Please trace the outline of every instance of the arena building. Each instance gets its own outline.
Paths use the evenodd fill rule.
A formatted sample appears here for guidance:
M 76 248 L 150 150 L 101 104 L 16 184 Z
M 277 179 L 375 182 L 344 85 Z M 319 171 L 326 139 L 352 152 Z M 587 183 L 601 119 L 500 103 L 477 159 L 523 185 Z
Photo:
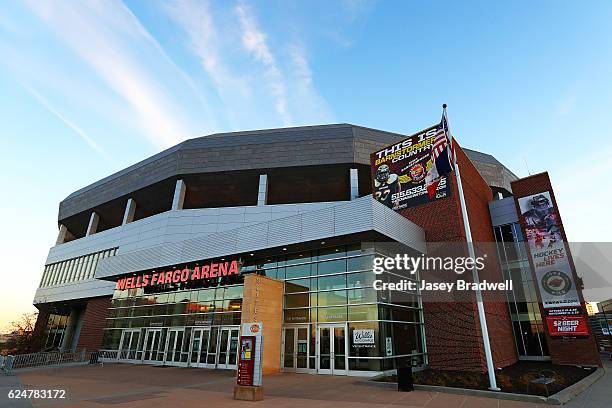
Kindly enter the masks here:
M 465 242 L 456 183 L 450 177 L 448 197 L 397 212 L 372 198 L 371 153 L 406 138 L 402 135 L 348 124 L 327 125 L 218 134 L 188 140 L 68 195 L 59 205 L 57 241 L 49 253 L 33 304 L 40 310 L 35 332 L 38 350 L 104 350 L 106 357 L 123 362 L 230 369 L 236 369 L 240 322 L 264 322 L 264 370 L 344 375 L 372 375 L 395 368 L 401 358 L 415 366 L 486 371 L 486 363 L 475 300 L 464 302 L 437 302 L 416 291 L 395 302 L 390 294 L 372 289 L 372 258 L 386 251 L 377 243 L 400 243 L 407 251 L 426 253 L 430 242 Z M 519 179 L 491 155 L 457 147 L 457 154 L 474 241 L 502 243 L 496 273 L 513 280 L 516 298 L 511 292 L 504 301 L 485 302 L 494 365 L 500 368 L 524 358 L 571 364 L 600 365 L 592 333 L 558 337 L 547 324 L 550 317 L 534 282 L 533 262 L 522 248 L 525 224 L 517 198 L 548 191 L 557 207 L 547 173 Z M 389 273 L 382 276 L 388 283 L 399 277 Z M 585 307 L 578 287 L 579 311 Z

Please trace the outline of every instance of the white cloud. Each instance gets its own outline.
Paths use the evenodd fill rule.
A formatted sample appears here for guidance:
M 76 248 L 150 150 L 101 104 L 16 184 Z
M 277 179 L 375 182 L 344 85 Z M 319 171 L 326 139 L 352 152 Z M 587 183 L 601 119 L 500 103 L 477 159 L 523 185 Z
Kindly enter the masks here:
M 286 92 L 286 88 L 282 74 L 276 63 L 275 59 L 271 52 L 266 40 L 266 36 L 259 28 L 255 17 L 247 6 L 241 3 L 234 8 L 239 18 L 240 25 L 242 32 L 242 43 L 245 49 L 253 55 L 255 59 L 266 67 L 266 75 L 267 83 L 275 99 L 275 108 L 278 114 L 282 117 L 283 121 L 286 126 L 290 125 L 292 122 L 291 116 L 288 111 Z
M 111 160 L 110 156 L 81 128 L 67 118 L 62 114 L 55 108 L 42 96 L 36 91 L 28 86 L 24 86 L 27 91 L 42 105 L 51 113 L 59 119 L 66 125 L 70 128 L 83 139 L 83 141 L 104 158 L 108 160 Z
M 191 135 L 183 124 L 183 120 L 172 105 L 167 90 L 150 76 L 150 64 L 155 61 L 143 60 L 143 56 L 151 58 L 150 54 L 139 52 L 138 46 L 142 46 L 142 42 L 150 42 L 151 38 L 121 2 L 109 1 L 78 3 L 66 3 L 62 2 L 50 3 L 31 1 L 29 6 L 48 26 L 61 39 L 117 94 L 122 98 L 133 112 L 134 118 L 144 130 L 145 136 L 158 147 L 164 148 L 175 144 Z

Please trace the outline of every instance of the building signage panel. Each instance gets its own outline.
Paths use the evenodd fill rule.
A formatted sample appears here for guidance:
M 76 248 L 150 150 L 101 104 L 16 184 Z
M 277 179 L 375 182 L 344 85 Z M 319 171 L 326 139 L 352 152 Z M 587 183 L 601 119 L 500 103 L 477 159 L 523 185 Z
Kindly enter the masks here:
M 375 344 L 374 329 L 353 329 L 353 344 L 358 345 Z
M 554 337 L 563 336 L 589 336 L 587 321 L 584 316 L 566 316 L 554 317 L 548 316 L 546 319 L 550 335 Z
M 254 370 L 255 362 L 254 358 L 257 339 L 255 336 L 246 336 L 242 335 L 240 341 L 240 353 L 237 374 L 237 384 L 244 386 L 254 386 Z
M 262 386 L 263 354 L 263 326 L 261 322 L 242 323 L 242 331 L 240 339 L 240 349 L 238 361 L 237 380 L 237 385 L 244 386 Z
M 232 260 L 230 261 L 205 263 L 191 268 L 185 267 L 182 269 L 176 269 L 169 271 L 164 271 L 145 273 L 139 275 L 121 278 L 117 281 L 116 290 L 123 290 L 174 283 L 173 284 L 190 281 L 202 280 L 226 276 L 237 275 L 241 273 L 239 260 Z
M 450 196 L 450 188 L 448 176 L 442 176 L 433 198 L 429 198 L 425 179 L 432 165 L 431 156 L 431 151 L 439 126 L 434 126 L 392 145 L 386 147 L 371 154 L 372 191 L 374 199 L 395 210 L 399 210 L 416 206 Z
M 518 202 L 524 222 L 524 232 L 529 248 L 540 295 L 545 309 L 580 306 L 580 301 L 571 266 L 568 257 L 567 248 L 561 235 L 560 224 L 549 191 L 519 198 Z

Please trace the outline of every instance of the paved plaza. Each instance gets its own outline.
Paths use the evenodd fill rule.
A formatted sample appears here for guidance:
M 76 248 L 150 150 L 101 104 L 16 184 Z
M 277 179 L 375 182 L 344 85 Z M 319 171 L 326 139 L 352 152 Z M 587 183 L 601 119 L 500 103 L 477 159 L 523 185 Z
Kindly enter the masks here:
M 87 366 L 41 369 L 21 372 L 12 377 L 0 377 L 0 407 L 101 407 L 110 405 L 124 407 L 243 407 L 260 406 L 301 408 L 383 407 L 478 408 L 545 407 L 545 405 L 485 398 L 420 391 L 401 393 L 394 390 L 364 383 L 363 378 L 297 374 L 278 374 L 264 377 L 265 400 L 259 402 L 233 401 L 233 388 L 235 381 L 232 371 L 120 364 Z M 608 374 L 567 406 L 591 408 L 609 407 L 612 396 L 612 365 L 606 362 Z M 36 389 L 66 389 L 66 398 L 59 400 L 7 400 L 8 391 L 15 388 Z

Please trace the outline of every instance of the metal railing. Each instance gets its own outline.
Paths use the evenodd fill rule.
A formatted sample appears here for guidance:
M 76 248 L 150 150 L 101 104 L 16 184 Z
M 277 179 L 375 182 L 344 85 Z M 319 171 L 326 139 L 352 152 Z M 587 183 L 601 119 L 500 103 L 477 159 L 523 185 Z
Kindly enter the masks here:
M 4 374 L 9 374 L 14 370 L 23 368 L 40 367 L 70 363 L 87 362 L 91 356 L 84 350 L 78 352 L 44 352 L 16 355 L 15 356 L 9 355 L 2 359 L 2 363 L 0 369 L 6 373 Z

